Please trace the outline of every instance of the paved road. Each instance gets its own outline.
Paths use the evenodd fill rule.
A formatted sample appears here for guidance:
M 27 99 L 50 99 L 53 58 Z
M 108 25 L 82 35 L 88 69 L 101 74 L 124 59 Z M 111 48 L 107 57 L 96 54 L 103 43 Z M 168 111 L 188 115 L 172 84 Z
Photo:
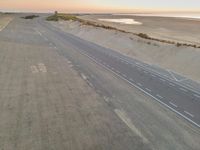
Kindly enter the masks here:
M 163 78 L 140 65 L 138 61 L 130 60 L 116 52 L 99 46 L 71 35 L 63 32 L 41 19 L 27 20 L 21 19 L 18 15 L 0 34 L 1 55 L 0 56 L 0 81 L 1 85 L 0 96 L 0 149 L 14 149 L 18 150 L 33 149 L 106 149 L 110 150 L 133 149 L 198 149 L 199 145 L 199 128 L 194 127 L 186 121 L 171 111 L 167 111 L 148 96 L 153 96 L 163 104 L 179 111 L 185 116 L 196 122 L 198 107 L 198 95 L 192 95 L 197 93 L 193 93 L 187 89 L 178 90 L 177 88 L 183 88 Z M 189 97 L 194 97 L 195 106 L 185 98 L 180 100 L 182 93 Z M 172 100 L 173 95 L 167 94 L 176 90 L 180 94 Z M 139 88 L 141 92 L 129 86 L 131 85 Z M 144 93 L 150 95 L 145 97 Z M 82 81 L 81 76 L 86 82 Z M 172 98 L 170 102 L 168 98 Z M 189 108 L 193 108 L 191 112 Z
M 165 78 L 149 70 L 145 67 L 142 67 L 139 62 L 134 60 L 126 59 L 120 54 L 111 50 L 104 48 L 79 38 L 67 33 L 64 33 L 60 30 L 41 20 L 38 20 L 38 25 L 35 29 L 40 35 L 47 39 L 53 36 L 60 40 L 69 42 L 72 47 L 84 55 L 90 58 L 94 62 L 102 66 L 112 72 L 117 76 L 123 79 L 146 94 L 152 97 L 157 101 L 164 105 L 194 125 L 200 127 L 200 94 L 194 91 L 175 83 L 171 80 Z M 55 40 L 52 44 L 56 44 Z
M 45 38 L 36 31 L 35 28 L 42 29 L 34 20 L 25 20 L 16 15 L 16 18 L 5 28 L 0 33 L 0 113 L 0 149 L 9 150 L 89 150 L 120 150 L 124 149 L 128 150 L 137 149 L 147 150 L 152 148 L 148 143 L 144 143 L 141 135 L 136 132 L 130 132 L 132 131 L 126 124 L 126 123 L 134 130 L 133 123 L 127 121 L 125 113 L 119 109 L 115 109 L 116 113 L 109 107 L 102 97 L 101 97 L 91 88 L 87 84 L 71 66 L 68 62 L 68 59 L 61 54 L 57 50 L 54 44 L 48 40 L 49 36 Z M 62 48 L 66 51 L 72 51 L 70 44 L 64 42 Z M 58 43 L 55 38 L 54 42 Z M 122 118 L 121 120 L 118 116 Z

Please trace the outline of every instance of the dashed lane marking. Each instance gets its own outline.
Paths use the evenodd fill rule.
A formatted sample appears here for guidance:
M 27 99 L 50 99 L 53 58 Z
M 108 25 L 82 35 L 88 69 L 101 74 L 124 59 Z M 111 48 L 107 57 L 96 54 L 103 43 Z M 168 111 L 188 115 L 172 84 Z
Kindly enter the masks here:
M 87 80 L 87 77 L 82 73 L 81 72 L 81 77 L 85 80 Z
M 169 102 L 171 105 L 177 108 L 178 106 L 172 102 Z
M 200 96 L 196 94 L 194 94 L 195 97 L 200 98 Z
M 123 75 L 124 77 L 128 77 L 124 74 Z
M 149 72 L 146 71 L 142 71 L 147 74 Z
M 184 113 L 185 113 L 191 117 L 193 118 L 195 116 L 187 111 L 184 111 Z
M 151 90 L 147 88 L 144 88 L 149 92 L 151 92 Z
M 100 63 L 99 63 L 88 55 L 88 54 L 81 52 L 80 52 L 81 54 L 86 56 L 91 59 L 91 60 L 97 64 L 98 64 L 104 68 L 110 71 L 117 76 L 126 81 L 134 87 L 138 88 L 139 90 L 143 92 L 147 95 L 153 98 L 157 101 L 171 110 L 177 114 L 181 116 L 188 121 L 199 128 L 200 128 L 200 124 L 197 123 L 186 116 L 180 112 L 171 107 L 167 104 L 163 102 L 156 97 L 147 92 L 140 87 L 131 82 L 122 76 L 116 73 L 108 68 L 107 68 L 103 65 Z
M 176 86 L 174 84 L 170 83 L 169 84 L 169 85 L 174 86 Z
M 161 99 L 163 99 L 163 97 L 161 95 L 157 94 L 156 96 Z
M 164 82 L 167 81 L 161 78 L 159 78 L 159 79 Z
M 123 110 L 117 109 L 114 110 L 115 112 L 122 121 L 135 133 L 144 140 L 145 143 L 148 143 L 148 141 L 144 136 L 135 126 L 132 122 L 132 120 L 128 117 L 127 113 Z
M 185 92 L 187 92 L 187 90 L 183 88 L 178 88 L 181 90 Z
M 141 83 L 137 83 L 137 85 L 142 86 L 142 84 Z
M 131 81 L 135 81 L 131 78 L 129 80 Z

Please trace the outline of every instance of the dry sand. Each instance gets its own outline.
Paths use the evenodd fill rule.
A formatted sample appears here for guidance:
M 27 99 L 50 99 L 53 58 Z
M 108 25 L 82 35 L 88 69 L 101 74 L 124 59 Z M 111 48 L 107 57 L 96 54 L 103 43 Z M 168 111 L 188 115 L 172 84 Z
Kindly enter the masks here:
M 61 21 L 58 23 L 52 23 L 58 26 L 65 31 L 102 46 L 113 49 L 120 52 L 147 63 L 159 66 L 166 69 L 172 70 L 198 82 L 200 81 L 200 70 L 197 68 L 200 68 L 200 49 L 198 48 L 185 47 L 185 46 L 178 47 L 175 45 L 167 44 L 150 40 L 143 39 L 133 35 L 112 30 L 108 30 L 85 25 L 81 25 L 79 22 L 69 21 Z M 197 25 L 198 21 L 191 22 L 187 20 L 172 18 L 155 18 L 139 17 L 135 20 L 141 22 L 146 26 L 145 22 L 149 22 L 153 28 L 132 25 L 120 25 L 122 24 L 103 22 L 107 25 L 111 25 L 118 28 L 129 31 L 148 33 L 146 31 L 150 32 L 157 29 L 158 23 L 161 29 L 162 24 L 164 29 L 167 25 L 171 28 L 171 32 L 185 39 L 192 41 L 194 37 L 194 39 L 198 40 L 200 35 Z M 176 20 L 181 25 L 182 29 L 179 29 L 180 26 L 172 23 Z M 169 32 L 166 36 L 174 38 Z M 156 30 L 157 33 L 163 34 L 165 32 L 158 32 L 161 30 Z M 190 28 L 185 26 L 184 24 L 190 24 Z M 190 35 L 195 32 L 194 36 Z M 184 38 L 181 34 L 185 34 Z M 81 16 L 82 19 L 86 16 Z M 92 18 L 97 16 L 91 16 Z M 102 16 L 98 17 L 102 19 Z
M 179 18 L 161 17 L 141 16 L 111 15 L 84 15 L 86 16 L 81 16 L 80 18 L 101 23 L 127 31 L 137 33 L 141 33 L 139 32 L 145 33 L 151 36 L 156 38 L 176 41 L 189 43 L 196 44 L 200 45 L 200 19 L 193 19 Z M 133 19 L 138 22 L 142 22 L 142 25 L 132 25 L 115 23 L 109 22 L 104 22 L 97 19 L 117 19 L 126 18 Z

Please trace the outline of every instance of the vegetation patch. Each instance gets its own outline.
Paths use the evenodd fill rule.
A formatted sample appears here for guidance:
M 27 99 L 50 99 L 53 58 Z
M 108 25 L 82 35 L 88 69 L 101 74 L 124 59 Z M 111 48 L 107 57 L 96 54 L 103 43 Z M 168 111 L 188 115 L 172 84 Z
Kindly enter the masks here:
M 75 21 L 79 21 L 82 25 L 86 25 L 95 27 L 102 28 L 109 30 L 113 30 L 125 33 L 127 33 L 135 35 L 141 38 L 155 41 L 163 43 L 172 44 L 178 46 L 176 47 L 184 46 L 196 48 L 200 48 L 200 46 L 198 45 L 185 43 L 181 43 L 173 41 L 172 41 L 161 39 L 151 37 L 148 35 L 144 33 L 134 33 L 125 31 L 114 27 L 108 26 L 98 23 L 86 20 L 81 19 L 76 16 L 77 15 L 67 14 L 62 14 L 55 12 L 55 14 L 46 18 L 47 21 L 56 21 L 63 20 L 67 21 L 70 20 Z
M 79 21 L 79 17 L 78 19 L 75 15 L 65 14 L 59 14 L 55 13 L 55 14 L 50 16 L 45 19 L 48 21 L 55 21 L 64 20 L 69 21 L 67 20 Z
M 21 18 L 25 19 L 33 19 L 39 17 L 38 15 L 29 15 Z

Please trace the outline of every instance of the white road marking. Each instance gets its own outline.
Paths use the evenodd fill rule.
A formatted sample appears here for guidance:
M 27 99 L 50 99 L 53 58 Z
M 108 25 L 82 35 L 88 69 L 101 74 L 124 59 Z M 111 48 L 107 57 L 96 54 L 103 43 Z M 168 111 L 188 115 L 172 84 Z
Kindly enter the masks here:
M 124 77 L 128 77 L 124 74 L 123 75 Z
M 89 86 L 93 88 L 94 88 L 93 84 L 90 82 L 88 82 Z
M 39 71 L 36 66 L 35 67 L 34 65 L 30 67 L 33 74 L 34 73 L 38 73 Z
M 147 71 L 143 71 L 145 73 L 149 73 Z
M 142 86 L 142 84 L 141 83 L 137 83 L 137 85 Z
M 42 33 L 36 29 L 35 29 L 37 33 L 41 36 L 42 36 Z
M 178 106 L 172 102 L 169 102 L 171 105 L 177 108 Z
M 195 97 L 200 98 L 200 96 L 196 94 L 194 94 Z
M 163 97 L 158 94 L 156 96 L 160 98 L 161 99 L 163 99 Z
M 1 26 L 0 31 L 3 31 L 13 19 L 11 18 L 10 17 L 8 21 L 2 28 Z
M 159 78 L 159 79 L 164 82 L 167 81 L 161 78 Z
M 131 78 L 129 80 L 131 81 L 135 81 Z
M 118 109 L 113 110 L 115 111 L 115 112 L 122 121 L 135 133 L 140 137 L 142 138 L 145 143 L 149 143 L 149 142 L 135 126 L 132 122 L 130 118 L 128 116 L 125 111 Z
M 157 77 L 155 75 L 151 74 L 152 77 Z
M 81 72 L 81 77 L 85 80 L 87 80 L 87 77 L 82 73 Z
M 194 115 L 186 111 L 184 111 L 186 114 L 192 117 L 194 117 Z
M 197 123 L 192 120 L 183 114 L 173 108 L 167 104 L 163 102 L 156 97 L 147 92 L 135 84 L 131 82 L 125 78 L 116 73 L 110 69 L 105 67 L 105 66 L 93 59 L 87 54 L 83 52 L 80 52 L 81 54 L 86 56 L 92 60 L 94 62 L 104 68 L 110 71 L 115 75 L 124 80 L 134 87 L 145 93 L 147 95 L 151 97 L 163 105 L 177 114 L 181 116 L 188 121 L 194 125 L 200 128 L 200 124 Z
M 142 71 L 140 70 L 142 69 L 137 67 L 137 70 Z
M 46 67 L 43 63 L 39 63 L 38 66 L 39 70 L 44 73 L 48 72 L 47 71 Z
M 181 90 L 185 92 L 189 92 L 187 90 L 183 88 L 178 88 Z
M 174 86 L 176 86 L 174 84 L 170 83 L 169 84 L 169 85 Z
M 179 82 L 190 80 L 186 78 L 183 79 L 179 80 Z
M 133 67 L 135 68 L 136 67 L 133 63 L 132 66 Z
M 144 88 L 148 91 L 151 92 L 151 90 L 147 88 Z
M 54 46 L 55 49 L 58 49 L 56 48 L 58 47 Z
M 117 70 L 116 71 L 117 73 L 121 73 Z
M 168 69 L 169 74 L 176 80 L 174 81 L 178 81 L 174 74 L 169 70 Z
M 104 96 L 104 98 L 105 102 L 109 102 L 109 98 Z
M 168 75 L 159 73 L 160 72 L 150 69 L 148 69 L 149 71 L 153 72 L 154 73 L 160 77 L 165 76 L 166 78 L 165 79 L 169 81 L 172 79 L 169 79 Z M 145 66 L 138 62 L 132 63 L 134 62 L 129 63 L 133 66 L 135 66 L 136 63 L 138 68 L 139 67 L 140 67 L 144 69 L 147 69 L 146 67 L 147 66 Z M 193 91 L 193 89 L 183 85 L 180 85 L 185 88 Z M 125 58 L 122 58 L 118 56 L 114 56 L 117 57 L 119 57 L 120 60 L 127 61 Z M 176 86 L 173 84 L 171 84 L 171 86 Z M 200 94 L 199 92 L 195 91 L 196 93 Z M 178 80 L 179 82 L 182 80 Z M 171 70 L 166 70 L 169 71 Z M 153 66 L 152 64 L 151 66 Z M 186 80 L 185 78 L 184 80 Z M 153 76 L 154 78 L 154 75 Z

